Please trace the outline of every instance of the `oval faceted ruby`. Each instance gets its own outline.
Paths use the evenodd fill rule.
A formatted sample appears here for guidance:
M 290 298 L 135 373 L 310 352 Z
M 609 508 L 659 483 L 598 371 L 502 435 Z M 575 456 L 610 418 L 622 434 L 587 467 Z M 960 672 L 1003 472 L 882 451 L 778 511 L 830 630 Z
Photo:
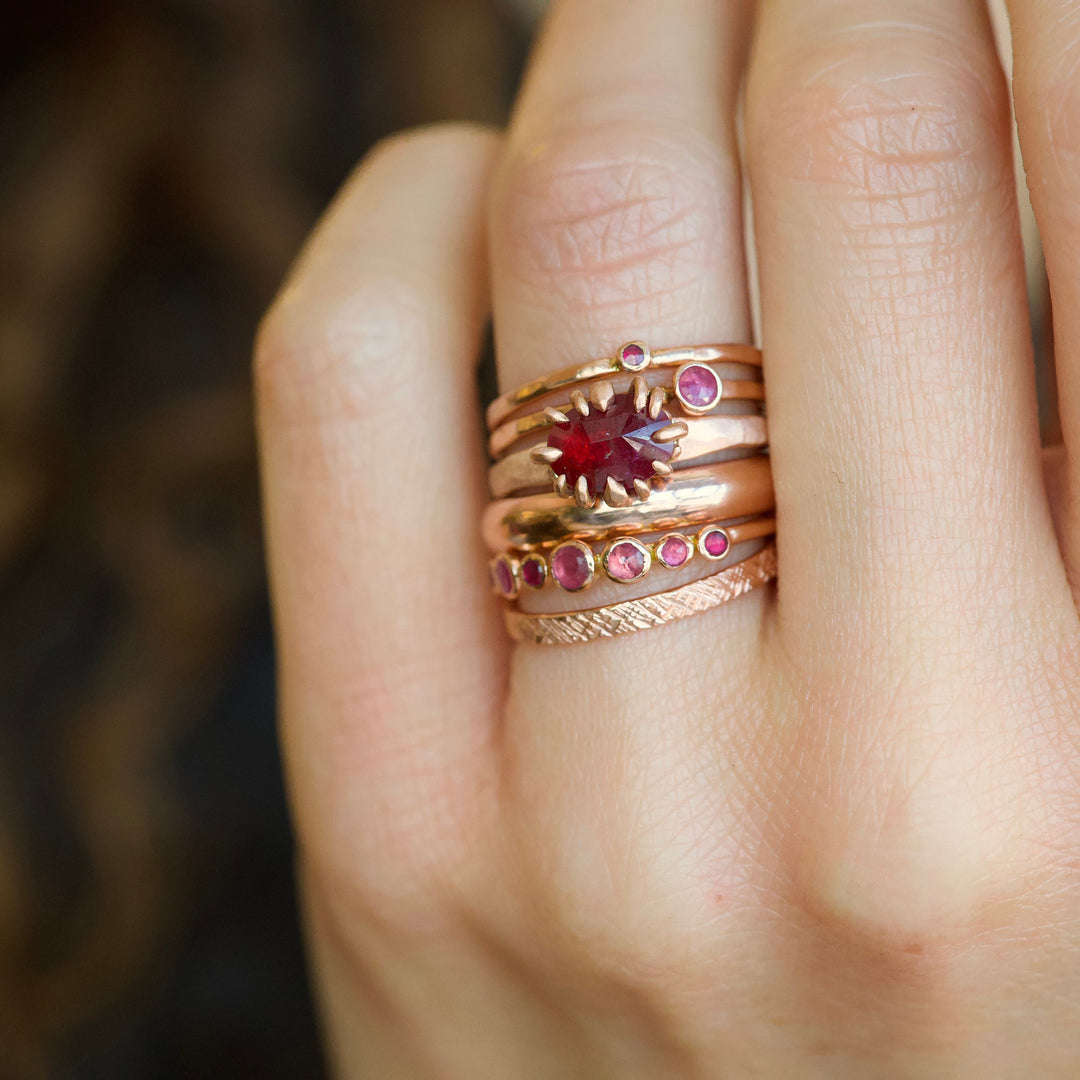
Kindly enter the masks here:
M 654 421 L 646 413 L 634 411 L 632 395 L 616 394 L 605 413 L 593 408 L 585 418 L 574 408 L 566 412 L 568 423 L 555 425 L 549 433 L 547 445 L 562 451 L 562 456 L 551 466 L 555 473 L 564 476 L 572 489 L 581 475 L 585 477 L 591 492 L 601 495 L 610 477 L 632 493 L 635 478 L 647 481 L 655 475 L 652 465 L 656 461 L 667 463 L 671 459 L 674 443 L 654 443 L 653 435 L 671 423 L 670 416 L 662 409 Z
M 561 587 L 572 592 L 581 590 L 591 583 L 594 571 L 594 563 L 591 551 L 583 544 L 574 540 L 558 546 L 550 557 L 550 569 L 552 576 Z

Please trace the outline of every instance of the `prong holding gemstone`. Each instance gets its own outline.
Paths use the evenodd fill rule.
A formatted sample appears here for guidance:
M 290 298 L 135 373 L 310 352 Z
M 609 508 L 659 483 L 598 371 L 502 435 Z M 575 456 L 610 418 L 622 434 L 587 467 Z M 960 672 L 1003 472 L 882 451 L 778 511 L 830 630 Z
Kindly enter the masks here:
M 582 475 L 578 477 L 574 490 L 574 496 L 579 506 L 583 508 L 588 508 L 592 506 L 594 500 L 585 476 Z
M 655 461 L 651 464 L 655 474 L 660 477 L 665 478 L 671 475 L 673 471 L 670 465 L 660 461 Z
M 632 500 L 625 488 L 622 484 L 610 477 L 607 480 L 604 492 L 604 499 L 611 507 L 625 507 L 631 505 Z
M 648 385 L 643 377 L 639 375 L 634 377 L 631 383 L 630 391 L 633 399 L 633 407 L 635 412 L 641 412 L 645 410 L 648 400 L 648 396 L 649 390 Z
M 656 387 L 650 391 L 648 397 L 647 410 L 649 418 L 654 420 L 658 417 L 666 402 L 666 391 L 660 387 Z
M 559 460 L 563 455 L 563 450 L 545 445 L 540 445 L 533 448 L 530 452 L 530 458 L 534 463 L 550 465 Z
M 569 418 L 564 412 L 552 407 L 548 407 L 543 410 L 543 414 L 553 425 L 565 425 L 569 424 Z
M 602 413 L 606 413 L 609 406 L 614 398 L 615 394 L 614 388 L 611 382 L 604 380 L 592 385 L 590 392 L 590 398 L 593 405 Z
M 557 475 L 554 482 L 554 490 L 556 494 L 563 498 L 569 499 L 575 497 L 565 475 Z
M 646 501 L 649 497 L 651 493 L 651 489 L 648 483 L 641 479 L 635 479 L 633 485 L 638 498 L 642 501 Z
M 657 443 L 665 443 L 672 442 L 685 437 L 688 433 L 688 428 L 685 422 L 680 421 L 676 421 L 662 428 L 653 435 L 653 441 Z
M 581 417 L 588 417 L 590 413 L 590 409 L 588 401 L 583 393 L 579 388 L 571 391 L 569 396 L 571 405 L 578 411 Z

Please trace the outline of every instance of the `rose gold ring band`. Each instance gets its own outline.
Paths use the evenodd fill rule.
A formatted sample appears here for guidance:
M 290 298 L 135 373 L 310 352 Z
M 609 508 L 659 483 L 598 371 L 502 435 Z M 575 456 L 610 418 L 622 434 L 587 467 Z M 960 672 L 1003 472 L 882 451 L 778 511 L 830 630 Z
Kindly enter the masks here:
M 653 492 L 649 500 L 616 507 L 602 502 L 588 509 L 552 493 L 491 502 L 482 517 L 482 537 L 489 551 L 496 552 L 512 549 L 526 551 L 572 539 L 598 541 L 620 536 L 636 535 L 771 512 L 775 505 L 769 458 L 761 454 L 712 465 L 692 467 L 672 474 L 662 488 Z
M 557 423 L 557 417 L 575 407 L 572 399 L 570 403 L 563 403 L 510 420 L 495 428 L 489 436 L 488 448 L 492 458 L 498 458 L 504 454 L 517 442 L 528 437 L 548 430 Z M 762 402 L 766 399 L 762 381 L 723 379 L 719 381 L 718 401 L 735 401 Z
M 508 631 L 515 641 L 547 645 L 580 643 L 617 636 L 659 626 L 695 614 L 707 611 L 766 584 L 776 576 L 776 548 L 770 544 L 755 555 L 718 573 L 667 591 L 636 599 L 619 602 L 603 607 L 556 614 L 531 615 L 513 609 L 507 610 L 504 617 Z
M 680 452 L 676 470 L 719 453 L 740 449 L 763 449 L 767 444 L 767 421 L 762 415 L 718 415 L 686 419 L 687 434 L 680 440 Z M 552 468 L 530 455 L 531 447 L 509 454 L 489 468 L 489 486 L 492 497 L 501 498 L 532 489 L 550 488 L 553 477 Z
M 603 358 L 563 369 L 525 384 L 496 398 L 486 409 L 488 430 L 493 430 L 522 407 L 560 389 L 625 372 L 639 373 L 651 367 L 678 367 L 686 363 L 729 362 L 761 367 L 761 352 L 756 347 L 744 344 L 725 344 L 674 348 L 652 351 L 643 342 L 632 342 L 620 347 L 613 357 Z

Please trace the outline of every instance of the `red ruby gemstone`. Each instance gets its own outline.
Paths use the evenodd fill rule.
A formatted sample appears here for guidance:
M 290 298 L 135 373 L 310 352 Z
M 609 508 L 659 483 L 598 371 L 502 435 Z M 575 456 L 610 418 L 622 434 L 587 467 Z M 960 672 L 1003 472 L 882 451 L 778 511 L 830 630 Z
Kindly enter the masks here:
M 680 536 L 670 536 L 663 542 L 659 554 L 662 562 L 670 568 L 676 568 L 682 566 L 690 556 L 690 548 L 688 542 Z
M 560 586 L 569 591 L 577 591 L 583 588 L 590 582 L 593 571 L 589 558 L 582 547 L 575 543 L 568 543 L 556 548 L 550 558 L 551 574 Z
M 546 577 L 546 570 L 543 560 L 536 556 L 530 556 L 523 560 L 520 567 L 520 575 L 523 582 L 530 588 L 537 589 L 542 587 Z
M 722 531 L 718 529 L 707 532 L 704 537 L 703 541 L 706 551 L 709 555 L 715 558 L 719 558 L 726 554 L 729 547 L 729 541 L 727 535 Z
M 492 569 L 492 573 L 497 589 L 505 596 L 511 596 L 514 591 L 514 579 L 512 570 L 508 562 L 503 556 L 495 561 Z
M 623 347 L 620 354 L 621 359 L 623 363 L 627 368 L 634 369 L 640 367 L 645 357 L 644 351 L 642 347 L 636 344 L 631 343 Z
M 628 541 L 620 541 L 611 548 L 607 556 L 606 566 L 609 575 L 617 581 L 626 582 L 631 582 L 636 580 L 644 574 L 646 566 L 646 554 L 639 546 Z
M 698 409 L 707 409 L 716 404 L 720 394 L 720 384 L 714 371 L 705 364 L 693 364 L 686 367 L 679 376 L 677 388 L 680 396 L 690 407 Z
M 654 476 L 653 461 L 668 462 L 672 455 L 674 443 L 653 443 L 653 434 L 672 423 L 667 413 L 661 410 L 654 421 L 646 413 L 634 411 L 632 395 L 616 394 L 605 413 L 593 408 L 585 418 L 575 409 L 567 410 L 568 423 L 553 426 L 546 444 L 561 451 L 563 456 L 551 465 L 556 474 L 564 476 L 572 489 L 581 475 L 585 477 L 591 491 L 596 495 L 602 494 L 609 478 L 615 480 L 632 493 L 634 479 L 648 480 Z

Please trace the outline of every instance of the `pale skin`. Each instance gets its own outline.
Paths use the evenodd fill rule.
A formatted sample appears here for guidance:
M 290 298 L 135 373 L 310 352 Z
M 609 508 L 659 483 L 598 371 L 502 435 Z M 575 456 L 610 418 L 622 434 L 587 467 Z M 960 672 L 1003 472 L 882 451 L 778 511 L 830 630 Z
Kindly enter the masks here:
M 750 41 L 751 4 L 716 0 L 564 0 L 554 5 L 507 134 L 453 126 L 400 135 L 376 149 L 348 183 L 305 251 L 260 333 L 256 369 L 269 547 L 280 654 L 282 733 L 314 973 L 336 1075 L 360 1078 L 1074 1078 L 1080 1071 L 1080 472 L 1080 2 L 1014 0 L 1015 96 L 1021 143 L 1051 280 L 1064 447 L 1040 449 L 1004 79 L 982 5 L 974 0 L 765 0 Z M 641 339 L 658 346 L 750 340 L 735 113 L 745 71 L 745 168 L 752 190 L 779 544 L 779 584 L 700 617 L 619 640 L 556 648 L 508 645 L 489 589 L 477 523 L 487 492 L 474 369 L 485 322 L 493 314 L 502 387 Z

